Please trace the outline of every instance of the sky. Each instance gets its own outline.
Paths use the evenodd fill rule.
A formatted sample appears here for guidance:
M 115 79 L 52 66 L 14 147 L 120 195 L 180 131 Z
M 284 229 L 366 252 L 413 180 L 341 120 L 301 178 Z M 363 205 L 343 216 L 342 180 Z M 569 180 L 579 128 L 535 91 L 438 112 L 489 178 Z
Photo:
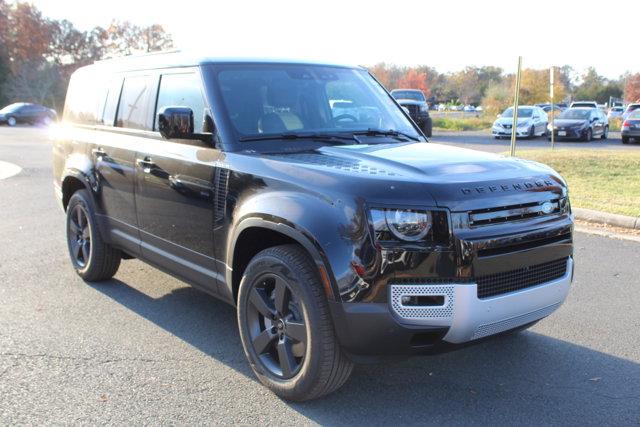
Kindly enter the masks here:
M 508 72 L 515 72 L 518 55 L 523 56 L 523 67 L 538 68 L 568 64 L 580 72 L 592 65 L 607 78 L 616 78 L 627 71 L 640 73 L 640 62 L 635 52 L 637 44 L 627 42 L 637 37 L 636 28 L 640 11 L 640 0 L 621 0 L 610 3 L 591 0 L 491 0 L 387 1 L 327 0 L 265 0 L 261 1 L 239 0 L 220 1 L 174 0 L 31 0 L 48 17 L 69 20 L 82 30 L 107 25 L 113 19 L 130 21 L 139 25 L 160 24 L 173 35 L 177 47 L 184 51 L 215 56 L 250 56 L 310 59 L 361 65 L 371 65 L 382 62 L 404 65 L 429 65 L 441 72 L 455 71 L 468 66 L 496 65 Z

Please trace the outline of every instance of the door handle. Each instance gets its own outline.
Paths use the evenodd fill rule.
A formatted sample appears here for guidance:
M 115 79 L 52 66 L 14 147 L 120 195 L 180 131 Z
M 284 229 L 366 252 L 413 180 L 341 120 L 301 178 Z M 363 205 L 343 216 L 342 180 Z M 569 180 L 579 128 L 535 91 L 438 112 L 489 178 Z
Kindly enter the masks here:
M 95 148 L 91 150 L 92 154 L 97 157 L 106 157 L 107 154 L 106 153 L 102 147 L 98 147 L 100 148 Z
M 140 167 L 142 168 L 144 173 L 150 173 L 151 169 L 155 167 L 155 163 L 152 161 L 150 157 L 146 157 L 143 159 L 136 159 L 136 164 Z

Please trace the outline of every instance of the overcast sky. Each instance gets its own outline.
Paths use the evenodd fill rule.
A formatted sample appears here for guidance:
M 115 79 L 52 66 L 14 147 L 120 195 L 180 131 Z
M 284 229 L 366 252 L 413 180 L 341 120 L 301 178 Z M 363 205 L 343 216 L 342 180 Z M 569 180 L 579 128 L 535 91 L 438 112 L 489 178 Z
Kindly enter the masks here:
M 366 65 L 384 62 L 405 65 L 426 64 L 444 72 L 457 70 L 467 66 L 497 65 L 509 73 L 515 70 L 518 55 L 523 55 L 523 66 L 537 68 L 567 64 L 580 71 L 591 65 L 608 78 L 616 78 L 626 71 L 640 72 L 640 61 L 637 54 L 637 26 L 640 15 L 640 0 L 606 2 L 590 0 L 518 0 L 358 1 L 340 0 L 290 1 L 264 0 L 260 1 L 130 0 L 32 0 L 46 15 L 58 19 L 66 18 L 83 30 L 97 25 L 106 26 L 112 19 L 129 20 L 140 25 L 159 23 L 172 34 L 180 49 L 213 55 L 258 56 L 315 59 Z

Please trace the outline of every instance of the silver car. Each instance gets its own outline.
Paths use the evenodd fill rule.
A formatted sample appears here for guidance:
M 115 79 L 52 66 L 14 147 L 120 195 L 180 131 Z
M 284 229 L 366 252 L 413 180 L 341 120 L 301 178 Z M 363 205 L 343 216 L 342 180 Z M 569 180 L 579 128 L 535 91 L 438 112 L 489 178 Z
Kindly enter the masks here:
M 518 118 L 516 132 L 516 137 L 526 137 L 533 138 L 547 134 L 548 116 L 541 108 L 534 106 L 520 106 L 518 109 Z M 496 139 L 511 137 L 514 111 L 513 107 L 509 107 L 497 118 L 492 127 L 492 134 Z

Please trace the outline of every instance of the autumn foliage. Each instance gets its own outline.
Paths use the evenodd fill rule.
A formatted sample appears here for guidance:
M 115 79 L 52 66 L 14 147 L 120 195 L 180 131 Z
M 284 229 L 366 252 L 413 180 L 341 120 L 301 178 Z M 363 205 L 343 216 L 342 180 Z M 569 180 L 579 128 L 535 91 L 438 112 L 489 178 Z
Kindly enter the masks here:
M 627 102 L 640 102 L 640 73 L 631 75 L 627 78 L 624 90 L 624 97 Z
M 88 31 L 80 31 L 68 20 L 53 20 L 46 17 L 32 4 L 24 2 L 10 3 L 5 0 L 0 0 L 0 107 L 9 102 L 18 101 L 26 101 L 44 104 L 60 110 L 63 104 L 68 79 L 72 72 L 79 67 L 103 58 L 142 52 L 159 51 L 173 47 L 172 37 L 159 25 L 140 27 L 129 22 L 114 21 L 106 28 L 96 27 Z
M 398 82 L 397 84 L 399 88 L 405 88 L 418 89 L 422 91 L 426 97 L 430 97 L 430 89 L 427 83 L 427 77 L 425 73 L 420 73 L 414 69 L 410 69 Z

